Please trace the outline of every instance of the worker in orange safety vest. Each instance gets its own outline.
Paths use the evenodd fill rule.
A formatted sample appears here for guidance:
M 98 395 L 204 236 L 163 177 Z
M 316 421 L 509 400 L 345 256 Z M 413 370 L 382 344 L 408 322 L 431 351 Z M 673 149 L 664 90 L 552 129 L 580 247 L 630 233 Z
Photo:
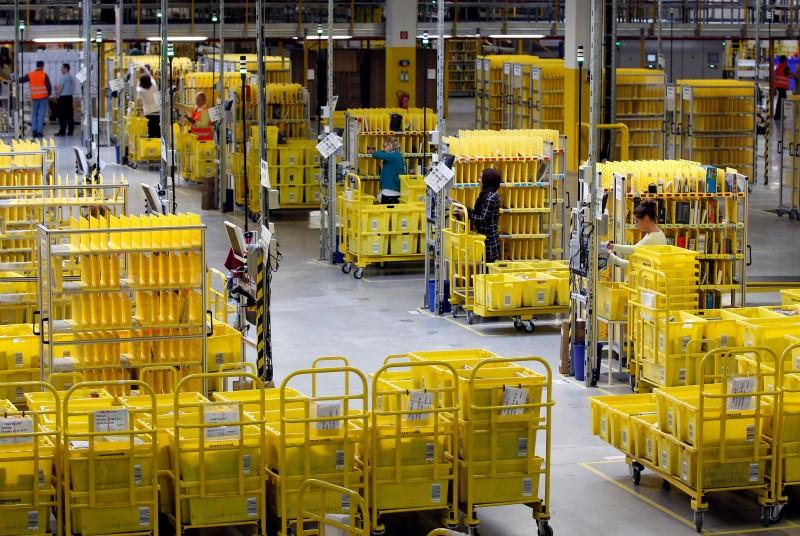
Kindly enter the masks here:
M 195 104 L 190 113 L 186 117 L 191 126 L 191 132 L 197 137 L 198 141 L 213 141 L 213 124 L 210 118 L 206 96 L 202 91 L 196 95 Z
M 791 70 L 788 64 L 787 56 L 781 55 L 777 66 L 775 67 L 773 81 L 773 93 L 777 95 L 777 103 L 774 112 L 774 119 L 777 121 L 781 120 L 783 103 L 789 89 L 792 76 Z
M 20 80 L 21 83 L 29 83 L 30 96 L 32 103 L 31 122 L 34 139 L 43 137 L 43 132 L 45 117 L 48 107 L 49 98 L 52 93 L 52 86 L 49 77 L 44 71 L 44 61 L 37 61 L 35 70 L 24 76 Z

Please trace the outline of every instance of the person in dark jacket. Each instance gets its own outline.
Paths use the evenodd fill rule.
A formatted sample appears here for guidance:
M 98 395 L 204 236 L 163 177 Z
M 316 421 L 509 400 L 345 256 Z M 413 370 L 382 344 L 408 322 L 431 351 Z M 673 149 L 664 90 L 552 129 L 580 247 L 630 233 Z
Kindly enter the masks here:
M 400 195 L 400 176 L 405 173 L 405 165 L 397 138 L 391 137 L 384 142 L 383 151 L 377 151 L 372 148 L 368 148 L 368 152 L 371 154 L 372 158 L 383 161 L 380 176 L 380 204 L 395 204 L 399 203 Z
M 499 213 L 501 202 L 498 192 L 502 181 L 500 173 L 492 168 L 487 168 L 481 174 L 481 191 L 472 209 L 467 208 L 470 222 L 474 231 L 485 236 L 486 263 L 494 262 L 500 258 L 501 251 L 499 235 Z M 453 211 L 458 215 L 462 215 L 462 211 L 458 207 Z

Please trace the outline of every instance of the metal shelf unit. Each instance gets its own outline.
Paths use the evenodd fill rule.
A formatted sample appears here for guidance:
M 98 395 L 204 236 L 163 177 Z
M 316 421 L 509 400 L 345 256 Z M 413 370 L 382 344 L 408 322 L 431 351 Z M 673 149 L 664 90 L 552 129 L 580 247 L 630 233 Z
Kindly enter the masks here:
M 563 59 L 545 59 L 523 56 L 520 60 L 506 62 L 503 69 L 503 129 L 551 129 L 564 133 L 564 95 L 565 71 Z
M 450 97 L 461 96 L 474 96 L 476 91 L 476 58 L 480 49 L 480 39 L 447 39 L 446 44 L 446 92 Z
M 629 160 L 659 160 L 664 157 L 665 141 L 664 129 L 665 95 L 666 81 L 664 72 L 660 70 L 618 68 L 616 72 L 615 108 L 616 122 L 624 124 L 629 128 Z
M 783 102 L 783 117 L 778 148 L 781 163 L 780 168 L 779 202 L 776 212 L 779 216 L 788 215 L 790 219 L 800 221 L 800 96 L 792 95 Z

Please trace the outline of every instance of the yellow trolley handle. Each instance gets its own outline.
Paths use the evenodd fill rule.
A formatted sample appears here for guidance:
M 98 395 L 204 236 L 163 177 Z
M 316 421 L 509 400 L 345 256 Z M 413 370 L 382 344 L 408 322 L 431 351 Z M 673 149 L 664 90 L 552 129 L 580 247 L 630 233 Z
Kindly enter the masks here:
M 350 365 L 349 361 L 346 357 L 340 356 L 320 356 L 312 362 L 312 369 L 326 368 L 327 366 L 334 367 L 349 367 Z M 317 397 L 317 375 L 313 373 L 311 377 L 312 391 L 312 397 Z M 349 394 L 349 382 L 345 387 L 345 394 Z
M 178 372 L 176 368 L 168 365 L 156 365 L 154 366 L 143 367 L 140 372 L 140 380 L 145 381 L 151 375 L 153 375 L 159 372 L 167 372 L 171 378 L 170 386 L 174 389 L 178 382 Z M 152 386 L 152 384 L 148 382 L 148 385 Z
M 83 373 L 76 371 L 70 372 L 60 372 L 52 373 L 48 376 L 46 384 L 57 390 L 66 390 L 73 385 L 77 383 L 85 382 L 86 379 Z
M 785 490 L 787 484 L 784 480 L 784 474 L 785 458 L 797 458 L 795 452 L 797 448 L 797 442 L 789 442 L 788 446 L 784 443 L 782 419 L 775 419 L 777 428 L 773 432 L 776 443 L 773 448 L 778 454 L 774 463 L 775 469 L 772 474 L 774 485 L 773 494 L 778 505 L 774 512 L 776 517 L 780 515 L 780 511 L 788 500 Z M 786 393 L 797 396 L 800 392 L 800 388 L 784 388 L 785 373 L 795 371 L 793 354 L 800 349 L 800 338 L 790 335 L 785 335 L 786 340 L 792 343 L 784 351 L 780 359 L 779 368 L 776 372 L 776 384 L 780 394 L 779 398 L 780 402 L 776 415 L 783 415 Z
M 354 536 L 369 536 L 371 529 L 369 513 L 366 501 L 362 496 L 352 490 L 327 482 L 316 479 L 306 479 L 299 488 L 299 516 L 297 520 L 297 536 L 303 536 L 310 534 L 324 534 L 328 532 L 327 528 L 336 529 L 339 534 Z M 350 505 L 347 524 L 335 518 L 325 516 L 324 506 L 330 502 L 327 498 L 330 494 L 339 497 L 341 502 L 348 500 Z M 315 498 L 311 500 L 312 504 L 322 505 L 322 512 L 314 512 L 306 508 L 306 498 L 310 495 Z M 307 522 L 317 526 L 311 532 L 306 532 L 305 526 Z
M 219 365 L 218 372 L 235 371 L 243 372 L 244 371 L 257 376 L 257 368 L 255 364 L 245 361 L 235 363 L 223 363 Z M 227 391 L 228 382 L 226 377 L 222 382 L 222 384 L 217 386 L 221 391 Z M 257 386 L 251 385 L 250 389 L 257 389 Z

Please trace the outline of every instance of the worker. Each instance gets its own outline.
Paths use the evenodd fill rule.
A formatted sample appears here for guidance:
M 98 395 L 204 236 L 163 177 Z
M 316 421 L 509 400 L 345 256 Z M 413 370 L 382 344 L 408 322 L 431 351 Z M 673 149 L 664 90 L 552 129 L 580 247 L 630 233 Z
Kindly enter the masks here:
M 496 169 L 488 168 L 481 173 L 481 191 L 472 209 L 467 209 L 470 222 L 474 231 L 485 236 L 485 263 L 491 263 L 497 261 L 500 257 L 499 218 L 501 201 L 498 193 L 502 180 L 500 173 Z M 463 210 L 459 207 L 454 207 L 454 215 L 463 216 Z
M 147 118 L 148 124 L 148 138 L 161 138 L 160 125 L 160 114 L 161 106 L 159 89 L 148 68 L 145 66 L 142 71 L 137 89 L 137 95 L 141 104 L 143 115 Z
M 786 98 L 788 89 L 789 89 L 792 76 L 791 70 L 788 64 L 788 60 L 786 55 L 781 55 L 778 64 L 775 68 L 773 82 L 773 94 L 777 94 L 777 101 L 773 116 L 776 121 L 780 121 L 782 116 L 783 100 Z
M 656 201 L 652 200 L 644 200 L 634 209 L 633 218 L 635 228 L 643 232 L 645 236 L 636 245 L 627 245 L 615 244 L 610 241 L 606 244 L 609 252 L 609 261 L 622 268 L 628 268 L 629 261 L 623 259 L 617 255 L 632 255 L 638 247 L 649 246 L 667 245 L 667 241 L 663 231 L 657 226 L 657 217 L 658 207 Z
M 59 124 L 59 130 L 55 136 L 73 135 L 74 129 L 73 95 L 75 83 L 75 79 L 70 72 L 71 69 L 69 63 L 63 63 L 61 70 L 61 77 L 56 87 L 55 95 L 57 99 L 57 104 Z
M 213 127 L 211 122 L 205 93 L 199 92 L 195 98 L 195 105 L 192 109 L 191 113 L 185 116 L 188 121 L 191 125 L 191 132 L 197 137 L 198 141 L 213 141 Z
M 390 137 L 385 140 L 382 151 L 377 151 L 372 147 L 368 147 L 368 152 L 372 158 L 383 161 L 383 163 L 380 174 L 379 189 L 380 187 L 380 204 L 395 204 L 399 203 L 400 195 L 400 175 L 405 174 L 405 165 L 397 138 Z
M 43 137 L 43 132 L 46 112 L 47 112 L 49 98 L 52 92 L 52 86 L 49 78 L 44 71 L 44 62 L 40 60 L 36 62 L 36 69 L 20 79 L 21 83 L 29 83 L 30 95 L 32 102 L 31 124 L 34 138 L 39 138 Z

